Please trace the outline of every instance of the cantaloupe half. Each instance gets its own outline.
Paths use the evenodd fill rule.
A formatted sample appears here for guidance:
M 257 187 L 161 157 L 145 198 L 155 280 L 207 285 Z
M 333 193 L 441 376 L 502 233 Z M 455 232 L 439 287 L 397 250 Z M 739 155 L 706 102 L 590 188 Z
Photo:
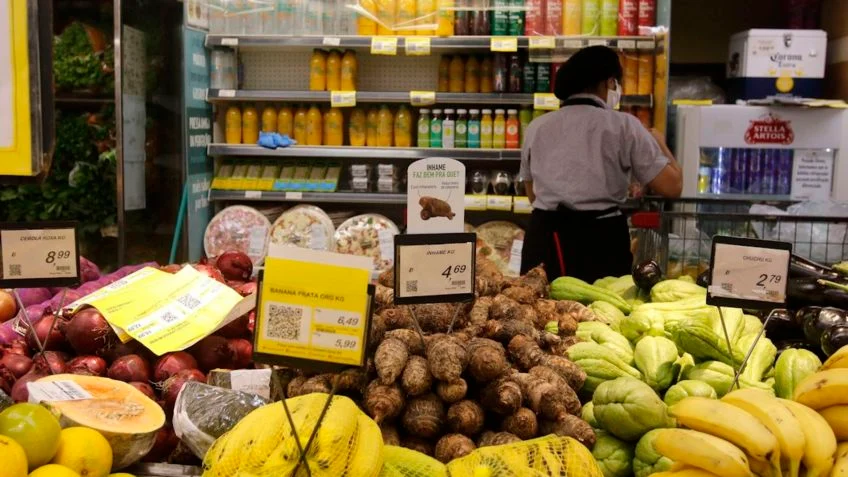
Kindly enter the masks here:
M 124 468 L 138 461 L 148 453 L 154 444 L 157 432 L 165 423 L 166 417 L 161 407 L 135 388 L 124 382 L 100 377 L 65 374 L 58 374 L 39 379 L 38 382 L 55 381 L 73 381 L 92 395 L 93 399 L 69 401 L 54 401 L 41 403 L 50 409 L 58 418 L 62 427 L 83 426 L 99 431 L 108 441 L 113 451 L 113 470 Z

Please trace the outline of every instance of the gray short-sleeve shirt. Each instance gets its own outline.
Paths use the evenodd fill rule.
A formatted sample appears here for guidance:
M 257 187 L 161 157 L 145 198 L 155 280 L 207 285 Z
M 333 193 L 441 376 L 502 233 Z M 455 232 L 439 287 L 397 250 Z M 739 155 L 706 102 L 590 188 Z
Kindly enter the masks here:
M 598 102 L 599 107 L 588 105 L 571 105 L 537 118 L 527 127 L 522 150 L 520 176 L 525 180 L 532 180 L 535 197 L 533 207 L 544 210 L 556 210 L 560 204 L 578 210 L 599 210 L 622 204 L 626 198 L 631 174 L 642 184 L 649 184 L 669 162 L 650 132 L 634 116 L 610 109 L 596 95 L 574 95 Z

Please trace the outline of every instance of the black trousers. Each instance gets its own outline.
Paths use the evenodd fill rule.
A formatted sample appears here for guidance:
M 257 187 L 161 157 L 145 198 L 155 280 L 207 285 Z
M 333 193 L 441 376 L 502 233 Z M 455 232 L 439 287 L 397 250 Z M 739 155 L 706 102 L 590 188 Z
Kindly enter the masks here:
M 622 214 L 604 218 L 597 218 L 619 210 L 615 208 L 601 211 L 576 211 L 562 207 L 556 211 L 533 210 L 530 225 L 526 233 L 522 253 L 521 274 L 525 273 L 539 264 L 543 264 L 549 280 L 562 276 L 572 276 L 591 283 L 597 279 L 608 276 L 618 276 L 630 274 L 633 258 L 630 248 L 630 239 L 626 216 Z

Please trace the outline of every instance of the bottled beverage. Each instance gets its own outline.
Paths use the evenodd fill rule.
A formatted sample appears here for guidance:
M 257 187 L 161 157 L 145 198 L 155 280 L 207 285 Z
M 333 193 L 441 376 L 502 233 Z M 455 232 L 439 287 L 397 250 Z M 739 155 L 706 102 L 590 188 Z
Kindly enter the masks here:
M 545 0 L 544 9 L 544 26 L 543 35 L 558 36 L 564 34 L 563 9 L 563 0 Z
M 430 148 L 442 148 L 442 127 L 441 110 L 437 109 L 434 109 L 432 118 L 430 122 Z
M 524 34 L 525 24 L 524 0 L 510 0 L 509 4 L 511 8 L 508 14 L 508 29 L 507 34 L 511 36 L 520 36 Z
M 467 123 L 467 148 L 480 148 L 481 144 L 481 132 L 479 110 L 477 109 L 470 109 L 470 116 Z
M 349 140 L 351 146 L 361 147 L 366 145 L 367 135 L 367 117 L 365 110 L 360 107 L 356 107 L 351 113 L 349 121 L 349 126 L 348 130 Z
M 582 14 L 581 31 L 582 35 L 587 36 L 598 36 L 600 33 L 600 28 L 601 0 L 583 0 L 581 14 Z
M 710 192 L 710 183 L 711 179 L 712 171 L 711 167 L 707 166 L 699 166 L 698 185 L 698 192 L 702 194 Z
M 377 5 L 378 15 L 379 21 L 377 25 L 377 35 L 393 35 L 394 31 L 393 29 L 396 23 L 396 0 L 375 0 Z
M 496 53 L 494 57 L 493 78 L 493 88 L 494 92 L 502 93 L 507 91 L 508 86 L 509 66 L 506 54 L 500 53 Z
M 547 92 L 551 90 L 551 63 L 536 63 L 536 87 L 535 92 Z
M 294 22 L 295 8 L 295 0 L 278 0 L 277 2 L 276 19 L 276 32 L 285 35 L 292 35 L 294 32 L 295 20 Z
M 398 29 L 397 34 L 408 35 L 415 35 L 415 30 L 409 28 L 415 24 L 417 3 L 416 0 L 397 0 L 396 15 L 396 24 Z
M 582 12 L 582 8 L 583 0 L 563 0 L 562 14 L 563 32 L 564 35 L 580 35 L 582 32 L 583 17 Z
M 277 132 L 282 135 L 286 135 L 293 139 L 294 122 L 294 115 L 291 107 L 285 105 L 280 107 L 277 118 Z
M 323 35 L 323 12 L 324 6 L 322 1 L 309 0 L 304 2 L 303 7 L 305 16 L 304 25 L 304 29 L 308 34 L 319 35 Z
M 366 117 L 366 143 L 368 147 L 377 147 L 379 143 L 378 137 L 379 121 L 379 110 L 375 107 L 370 107 Z
M 493 0 L 493 4 L 494 10 L 492 14 L 492 36 L 503 36 L 508 34 L 509 28 L 509 18 L 508 9 L 510 5 L 510 0 Z
M 525 3 L 526 7 L 524 31 L 525 36 L 545 35 L 545 20 L 544 16 L 545 4 L 545 0 L 526 0 Z M 554 3 L 559 3 L 555 1 Z
M 451 56 L 443 55 L 440 59 L 438 70 L 438 92 L 448 92 L 450 88 L 450 72 Z
M 601 8 L 600 27 L 600 36 L 614 36 L 617 34 L 618 26 L 618 22 L 619 0 L 602 0 Z
M 652 27 L 656 25 L 656 0 L 639 0 L 638 7 L 638 27 Z
M 471 34 L 470 23 L 470 12 L 468 9 L 470 6 L 470 0 L 456 0 L 456 7 L 457 9 L 454 14 L 454 35 L 461 36 L 466 36 Z
M 472 33 L 473 35 L 484 36 L 491 34 L 491 29 L 489 17 L 489 12 L 487 8 L 490 0 L 472 0 L 472 2 L 474 9 L 471 13 Z
M 449 92 L 454 93 L 459 93 L 463 92 L 464 88 L 465 66 L 462 57 L 459 55 L 454 55 L 450 62 L 449 71 Z
M 618 36 L 634 36 L 638 35 L 638 8 L 639 0 L 619 0 L 618 26 L 617 30 Z
M 467 93 L 476 93 L 480 92 L 480 63 L 475 55 L 470 55 L 465 64 L 464 91 Z
M 358 64 L 356 53 L 352 50 L 349 49 L 345 51 L 341 61 L 340 78 L 340 90 L 353 91 L 357 90 Z
M 313 146 L 318 146 L 322 145 L 323 137 L 323 116 L 320 110 L 316 105 L 312 105 L 308 111 L 306 121 L 306 145 Z
M 506 128 L 505 111 L 502 109 L 495 109 L 495 116 L 493 121 L 492 136 L 492 147 L 496 149 L 503 149 L 506 145 Z
M 309 89 L 312 91 L 322 91 L 326 90 L 327 82 L 327 57 L 326 53 L 319 49 L 315 49 L 310 60 L 310 74 Z
M 457 117 L 455 125 L 455 148 L 464 148 L 468 147 L 468 127 L 467 110 L 463 109 L 457 109 Z
M 411 111 L 406 107 L 408 106 L 401 104 L 395 116 L 394 127 L 394 143 L 395 147 L 412 147 L 412 118 Z
M 791 182 L 793 167 L 793 150 L 783 149 L 778 151 L 776 195 L 789 195 L 791 192 Z
M 505 123 L 505 146 L 509 149 L 517 149 L 520 145 L 520 124 L 518 116 L 518 111 L 514 109 L 509 109 L 507 113 L 508 116 Z
M 342 55 L 340 51 L 334 49 L 329 52 L 326 59 L 326 89 L 329 91 L 341 90 L 341 69 Z
M 394 136 L 394 117 L 390 109 L 387 105 L 382 105 L 379 110 L 377 124 L 377 145 L 380 147 L 392 147 Z
M 258 141 L 259 131 L 259 120 L 258 113 L 255 107 L 251 106 L 248 106 L 243 109 L 242 116 L 242 144 L 256 145 Z
M 771 149 L 763 150 L 763 167 L 760 193 L 770 195 L 776 194 L 777 188 L 777 179 L 778 151 Z
M 493 79 L 493 65 L 491 55 L 485 55 L 480 65 L 480 93 L 490 93 L 494 90 Z
M 307 117 L 308 109 L 301 104 L 297 109 L 294 116 L 293 131 L 294 139 L 301 145 L 307 145 Z
M 430 147 L 430 110 L 425 108 L 419 110 L 419 116 L 417 126 L 417 147 L 424 148 Z
M 261 132 L 277 132 L 277 111 L 271 106 L 266 106 L 263 110 L 261 118 Z
M 747 188 L 745 192 L 749 194 L 762 194 L 763 170 L 763 163 L 764 161 L 763 150 L 757 149 L 750 149 L 749 152 L 747 167 L 747 176 L 746 178 Z
M 238 106 L 231 106 L 226 110 L 225 119 L 225 139 L 227 144 L 241 144 L 242 138 L 242 113 Z
M 243 17 L 242 13 L 245 9 L 245 4 L 244 0 L 227 0 L 224 8 L 225 26 L 225 33 L 235 35 L 239 35 L 244 33 Z
M 520 93 L 522 90 L 522 74 L 523 70 L 521 58 L 518 53 L 510 53 L 508 72 L 508 91 L 511 93 Z
M 622 68 L 623 66 L 623 76 L 622 87 L 624 95 L 633 95 L 638 94 L 639 86 L 639 62 L 637 54 L 635 51 L 625 51 L 623 55 Z
M 642 95 L 649 95 L 653 93 L 654 75 L 654 63 L 655 59 L 653 55 L 648 53 L 639 53 L 637 58 L 638 62 L 637 94 Z
M 358 15 L 357 20 L 357 34 L 364 36 L 373 36 L 377 34 L 377 25 L 373 18 L 376 17 L 377 8 L 374 0 L 359 0 L 359 5 L 367 11 L 372 17 L 370 18 L 364 15 Z
M 437 0 L 418 0 L 416 14 L 419 19 L 425 19 L 423 22 L 424 27 L 420 27 L 416 32 L 417 35 L 422 36 L 430 36 L 436 33 L 435 25 L 437 24 L 436 12 L 437 6 Z
M 525 132 L 533 118 L 532 115 L 532 110 L 528 107 L 523 107 L 519 112 L 520 134 L 519 132 L 520 140 L 521 144 L 523 145 L 525 137 Z
M 221 34 L 225 33 L 226 19 L 224 9 L 224 0 L 208 0 L 209 24 L 209 34 Z
M 493 146 L 493 127 L 492 110 L 488 109 L 482 109 L 482 116 L 480 124 L 480 138 L 481 148 L 491 149 Z
M 438 0 L 437 25 L 436 36 L 445 37 L 454 36 L 454 13 L 453 9 L 455 6 L 454 0 Z
M 442 123 L 442 148 L 455 148 L 455 130 L 454 109 L 445 109 L 445 117 Z
M 522 92 L 527 94 L 536 92 L 536 64 L 530 62 L 525 60 L 522 71 Z
M 324 115 L 324 121 L 322 129 L 323 135 L 323 145 L 328 146 L 342 146 L 343 144 L 344 133 L 343 124 L 343 114 L 339 108 L 330 108 Z

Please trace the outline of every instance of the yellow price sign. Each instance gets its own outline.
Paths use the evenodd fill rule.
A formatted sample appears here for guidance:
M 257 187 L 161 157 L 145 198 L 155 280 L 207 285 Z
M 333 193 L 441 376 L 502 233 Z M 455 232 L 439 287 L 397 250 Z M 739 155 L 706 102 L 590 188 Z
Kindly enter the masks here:
M 555 37 L 543 36 L 531 36 L 528 40 L 529 49 L 555 49 Z
M 382 55 L 393 56 L 397 54 L 397 47 L 398 41 L 397 37 L 392 37 L 376 36 L 372 38 L 371 47 L 371 55 Z
M 546 110 L 550 111 L 559 109 L 560 105 L 560 101 L 554 94 L 550 93 L 534 93 L 534 109 L 539 110 Z
M 513 203 L 512 200 L 512 196 L 503 196 L 489 195 L 487 198 L 486 210 L 492 210 L 511 211 Z
M 467 194 L 464 201 L 466 210 L 479 211 L 486 210 L 487 202 L 487 195 L 479 195 Z
M 425 106 L 432 105 L 436 103 L 436 93 L 432 91 L 410 91 L 410 101 L 413 106 Z
M 316 367 L 337 366 L 364 366 L 370 302 L 368 289 L 373 261 L 369 258 L 287 247 L 280 247 L 270 251 L 260 279 L 260 302 L 258 303 L 254 344 L 255 353 L 269 362 L 289 363 Z
M 344 107 L 356 107 L 356 91 L 332 91 L 330 99 L 331 99 L 331 107 L 337 108 Z
M 514 52 L 518 51 L 518 43 L 516 37 L 492 37 L 490 41 L 490 50 L 493 52 Z
M 531 203 L 528 197 L 524 196 L 515 196 L 513 199 L 513 212 L 517 214 L 528 214 L 532 213 L 533 208 Z
M 407 56 L 426 56 L 431 54 L 431 43 L 430 38 L 426 37 L 419 38 L 411 37 L 407 37 L 405 40 L 405 51 Z

